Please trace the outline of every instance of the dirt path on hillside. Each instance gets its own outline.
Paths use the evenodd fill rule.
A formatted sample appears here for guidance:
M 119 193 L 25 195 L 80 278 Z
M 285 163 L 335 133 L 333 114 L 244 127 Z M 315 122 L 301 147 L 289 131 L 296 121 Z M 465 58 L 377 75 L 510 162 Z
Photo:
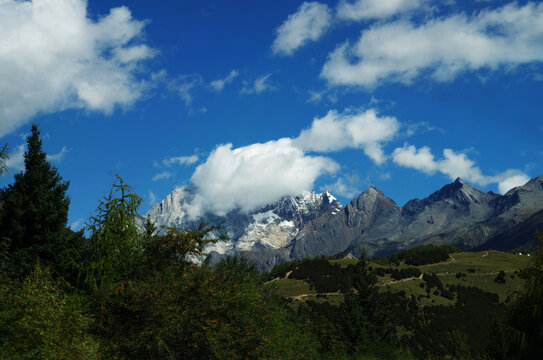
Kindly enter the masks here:
M 420 273 L 422 274 L 418 277 L 414 277 L 406 278 L 398 280 L 394 280 L 382 283 L 381 284 L 377 284 L 377 286 L 385 286 L 387 285 L 399 283 L 414 280 L 422 280 L 424 274 Z
M 323 296 L 330 296 L 341 295 L 341 292 L 337 291 L 338 292 L 324 293 L 319 293 L 303 294 L 292 296 L 287 297 L 294 300 L 300 300 L 303 298 L 307 297 L 320 295 Z

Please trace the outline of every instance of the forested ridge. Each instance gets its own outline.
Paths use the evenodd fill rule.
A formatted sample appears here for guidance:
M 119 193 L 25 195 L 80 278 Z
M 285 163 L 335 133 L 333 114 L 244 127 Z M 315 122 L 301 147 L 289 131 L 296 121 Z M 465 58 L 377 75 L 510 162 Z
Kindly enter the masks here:
M 69 185 L 46 159 L 37 125 L 33 125 L 27 141 L 24 171 L 15 175 L 14 182 L 0 191 L 0 359 L 396 359 L 543 359 L 543 247 L 536 249 L 527 268 L 516 274 L 524 279 L 522 290 L 505 301 L 497 295 L 472 286 L 444 284 L 436 273 L 420 272 L 420 266 L 449 259 L 450 254 L 458 250 L 450 246 L 428 246 L 407 250 L 387 258 L 377 259 L 375 267 L 365 256 L 347 266 L 341 266 L 327 258 L 306 259 L 279 265 L 268 274 L 259 273 L 250 262 L 241 258 L 227 258 L 214 265 L 194 263 L 193 258 L 203 258 L 206 245 L 217 240 L 211 236 L 221 229 L 204 224 L 192 229 L 167 229 L 160 233 L 148 218 L 142 230 L 137 220 L 141 199 L 121 177 L 117 176 L 108 195 L 98 201 L 95 213 L 83 231 L 75 232 L 67 227 L 69 199 L 66 193 Z M 341 293 L 341 301 L 335 303 L 324 298 L 296 301 L 278 295 L 273 280 L 288 275 L 289 279 L 305 280 L 316 293 Z M 389 275 L 393 282 L 419 277 L 425 295 L 417 297 L 404 291 L 388 291 L 377 279 Z M 443 305 L 421 302 L 432 296 L 445 299 L 452 305 Z M 510 281 L 512 274 L 499 272 L 495 282 Z M 0 171 L 4 171 L 7 151 L 5 146 L 0 154 Z

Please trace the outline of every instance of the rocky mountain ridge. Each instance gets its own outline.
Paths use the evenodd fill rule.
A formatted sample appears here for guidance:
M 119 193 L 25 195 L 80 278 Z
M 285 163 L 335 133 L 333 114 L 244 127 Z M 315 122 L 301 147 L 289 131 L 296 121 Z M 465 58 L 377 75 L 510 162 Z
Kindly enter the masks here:
M 232 211 L 223 216 L 204 214 L 202 220 L 207 223 L 221 225 L 230 240 L 213 245 L 208 250 L 212 258 L 238 253 L 255 260 L 262 269 L 271 269 L 277 262 L 319 255 L 332 255 L 342 252 L 350 252 L 356 255 L 363 251 L 370 256 L 376 256 L 427 243 L 441 244 L 450 243 L 467 250 L 481 246 L 488 240 L 515 227 L 543 208 L 543 175 L 530 180 L 524 185 L 512 189 L 503 195 L 482 191 L 459 178 L 423 199 L 412 199 L 401 208 L 373 185 L 344 207 L 328 192 L 319 193 L 308 191 L 296 196 L 286 196 L 277 202 L 247 213 L 237 210 Z M 195 189 L 190 187 L 178 188 L 150 210 L 148 214 L 157 225 L 180 227 L 194 226 L 196 222 L 189 217 L 191 203 L 195 195 Z

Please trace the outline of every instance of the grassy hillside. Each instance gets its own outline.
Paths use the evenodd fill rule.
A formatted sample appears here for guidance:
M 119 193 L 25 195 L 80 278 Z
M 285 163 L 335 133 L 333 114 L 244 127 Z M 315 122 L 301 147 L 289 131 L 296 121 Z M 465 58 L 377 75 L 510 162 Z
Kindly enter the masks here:
M 416 295 L 421 305 L 454 305 L 454 300 L 435 294 L 437 288 L 433 288 L 428 294 L 426 287 L 421 287 L 423 274 L 437 274 L 445 289 L 451 285 L 474 286 L 478 287 L 485 291 L 498 294 L 501 301 L 505 301 L 510 294 L 521 289 L 523 281 L 518 275 L 519 271 L 528 265 L 530 257 L 517 255 L 496 251 L 452 253 L 447 261 L 434 264 L 417 266 L 422 275 L 418 277 L 397 280 L 392 278 L 390 274 L 378 277 L 378 283 L 383 291 L 404 291 L 408 295 Z M 270 284 L 273 284 L 275 294 L 296 301 L 305 301 L 309 300 L 326 301 L 333 303 L 340 303 L 342 295 L 334 292 L 319 294 L 304 280 L 293 279 L 288 277 L 274 279 Z M 384 266 L 373 262 L 370 265 L 374 268 L 404 269 L 415 268 L 402 262 L 397 265 Z M 336 264 L 344 268 L 351 264 L 356 264 L 357 260 L 347 259 L 330 260 L 330 264 Z M 505 273 L 505 282 L 501 283 L 494 281 L 501 270 Z

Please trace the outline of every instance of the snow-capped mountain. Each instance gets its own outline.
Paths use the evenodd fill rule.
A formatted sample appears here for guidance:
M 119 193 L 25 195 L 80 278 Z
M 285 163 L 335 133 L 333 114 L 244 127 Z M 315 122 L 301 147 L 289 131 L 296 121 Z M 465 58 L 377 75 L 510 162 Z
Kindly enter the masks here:
M 402 208 L 373 185 L 344 207 L 330 192 L 317 193 L 311 190 L 295 196 L 286 196 L 278 201 L 247 213 L 239 210 L 231 211 L 223 216 L 205 214 L 196 221 L 190 216 L 196 192 L 192 187 L 178 188 L 150 210 L 147 215 L 159 226 L 184 228 L 198 225 L 200 219 L 209 224 L 220 225 L 229 239 L 215 244 L 207 249 L 213 259 L 236 253 L 255 260 L 261 269 L 270 269 L 279 262 L 320 255 L 334 255 L 340 252 L 350 252 L 356 255 L 363 251 L 369 256 L 393 253 L 401 249 L 429 243 L 437 244 L 450 243 L 467 250 L 480 247 L 487 241 L 518 226 L 530 218 L 529 225 L 534 222 L 532 215 L 543 209 L 543 175 L 530 180 L 527 184 L 512 189 L 504 195 L 481 191 L 459 178 L 425 198 L 410 200 Z
M 190 215 L 190 207 L 195 197 L 196 191 L 194 187 L 180 187 L 167 196 L 163 201 L 155 205 L 148 213 L 152 221 L 160 228 L 177 227 L 177 228 L 194 227 L 202 220 L 206 223 L 221 226 L 221 230 L 228 236 L 229 240 L 219 242 L 210 246 L 207 250 L 212 253 L 226 255 L 242 252 L 251 252 L 256 248 L 281 249 L 289 246 L 302 230 L 307 223 L 327 214 L 334 215 L 342 211 L 343 205 L 327 191 L 319 194 L 313 191 L 306 191 L 299 195 L 284 197 L 277 202 L 246 213 L 239 210 L 233 210 L 222 216 L 207 213 L 197 219 L 193 219 Z

